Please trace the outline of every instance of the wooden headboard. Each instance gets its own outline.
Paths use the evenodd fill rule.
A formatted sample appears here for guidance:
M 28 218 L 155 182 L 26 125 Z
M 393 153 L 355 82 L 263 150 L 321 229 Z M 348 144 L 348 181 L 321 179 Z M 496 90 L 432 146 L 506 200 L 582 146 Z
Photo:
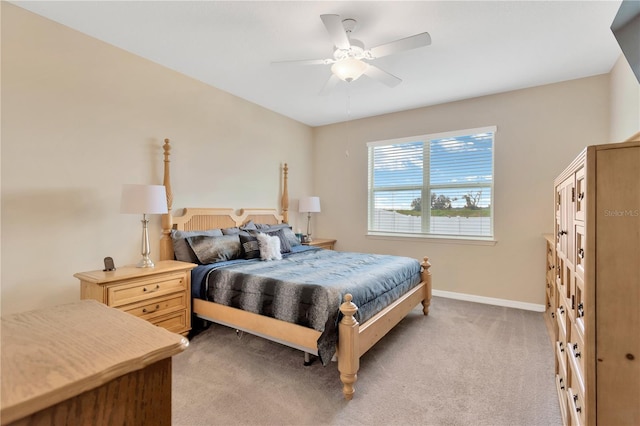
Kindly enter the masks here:
M 171 188 L 170 171 L 170 152 L 171 148 L 169 139 L 164 139 L 164 176 L 163 183 L 166 188 L 168 213 L 162 216 L 162 235 L 160 243 L 160 260 L 170 260 L 174 259 L 173 243 L 170 235 L 172 229 L 189 231 L 194 230 L 204 230 L 220 228 L 238 227 L 250 221 L 262 224 L 271 224 L 288 223 L 288 167 L 286 162 L 283 166 L 283 183 L 281 203 L 281 215 L 276 209 L 262 208 L 241 209 L 237 215 L 236 210 L 229 208 L 184 208 L 182 216 L 172 216 L 173 193 Z

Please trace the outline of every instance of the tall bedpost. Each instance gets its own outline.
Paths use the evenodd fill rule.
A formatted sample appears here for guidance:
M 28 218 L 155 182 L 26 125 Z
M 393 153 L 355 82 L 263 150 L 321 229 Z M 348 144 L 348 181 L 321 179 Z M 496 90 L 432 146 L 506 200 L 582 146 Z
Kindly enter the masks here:
M 343 384 L 343 393 L 346 400 L 351 400 L 355 391 L 354 384 L 357 379 L 357 374 L 359 367 L 359 324 L 354 316 L 358 309 L 356 305 L 352 302 L 352 294 L 346 294 L 343 302 L 339 308 L 343 316 L 339 324 L 338 365 L 338 369 L 340 373 L 340 378 Z
M 432 276 L 430 270 L 431 265 L 429 261 L 429 258 L 425 256 L 421 265 L 421 277 L 422 281 L 426 283 L 424 292 L 425 290 L 424 298 L 422 302 L 424 315 L 428 315 L 432 296 Z
M 170 174 L 170 161 L 169 157 L 171 148 L 169 139 L 168 138 L 164 140 L 163 151 L 164 149 L 164 173 L 163 184 L 166 189 L 168 214 L 162 215 L 162 235 L 160 243 L 160 260 L 172 260 L 174 257 L 173 247 L 170 233 L 173 226 L 172 211 L 173 194 L 172 192 Z
M 284 163 L 283 168 L 283 187 L 281 204 L 283 220 L 284 223 L 289 223 L 288 218 L 289 201 L 288 190 L 288 167 L 287 163 Z

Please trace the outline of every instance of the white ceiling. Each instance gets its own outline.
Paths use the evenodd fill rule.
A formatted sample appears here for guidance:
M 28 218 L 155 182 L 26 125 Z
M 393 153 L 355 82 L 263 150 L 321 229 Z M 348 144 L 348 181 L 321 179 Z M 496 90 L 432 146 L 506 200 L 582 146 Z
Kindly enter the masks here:
M 610 72 L 621 51 L 610 29 L 621 1 L 294 1 L 13 1 L 19 6 L 296 120 L 315 126 L 595 75 Z M 330 65 L 272 65 L 273 61 L 330 57 L 334 48 L 320 18 L 320 14 L 336 14 L 359 21 L 353 37 L 363 41 L 368 48 L 425 31 L 431 33 L 432 45 L 377 59 L 372 63 L 404 80 L 398 87 L 390 88 L 365 76 L 352 83 L 341 82 L 328 96 L 319 94 L 330 74 Z

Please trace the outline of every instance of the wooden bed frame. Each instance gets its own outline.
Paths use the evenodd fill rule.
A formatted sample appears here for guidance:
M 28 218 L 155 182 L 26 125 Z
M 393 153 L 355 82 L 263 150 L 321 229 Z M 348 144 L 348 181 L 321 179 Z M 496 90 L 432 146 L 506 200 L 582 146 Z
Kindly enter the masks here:
M 430 264 L 425 256 L 421 266 L 421 282 L 379 313 L 362 324 L 358 323 L 354 316 L 358 308 L 353 302 L 350 294 L 345 295 L 344 302 L 340 307 L 343 317 L 339 324 L 339 337 L 337 350 L 338 366 L 345 399 L 352 399 L 359 366 L 359 359 L 365 353 L 409 313 L 417 304 L 422 303 L 424 315 L 428 315 L 432 292 Z M 164 182 L 167 192 L 168 214 L 163 215 L 160 254 L 161 260 L 174 259 L 173 245 L 170 234 L 172 229 L 185 230 L 202 230 L 240 226 L 250 220 L 259 223 L 269 224 L 288 223 L 288 191 L 287 187 L 288 171 L 287 164 L 283 166 L 282 215 L 274 209 L 242 209 L 238 215 L 233 208 L 185 208 L 182 216 L 172 216 L 173 196 L 170 179 L 170 142 L 165 138 L 164 145 Z M 192 304 L 194 313 L 200 318 L 248 332 L 309 353 L 317 355 L 317 341 L 321 333 L 316 330 L 257 314 L 199 299 L 194 299 Z

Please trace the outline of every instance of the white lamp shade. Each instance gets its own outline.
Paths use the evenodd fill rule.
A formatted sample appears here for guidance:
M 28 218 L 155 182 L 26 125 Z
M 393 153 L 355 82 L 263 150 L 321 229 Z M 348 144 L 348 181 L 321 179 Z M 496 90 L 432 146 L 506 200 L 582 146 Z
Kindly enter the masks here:
M 120 212 L 127 214 L 163 214 L 168 212 L 167 207 L 166 191 L 165 186 L 161 185 L 123 184 L 122 189 L 121 205 Z
M 356 80 L 365 72 L 368 67 L 368 64 L 360 60 L 353 58 L 347 58 L 338 61 L 332 65 L 331 70 L 337 77 L 344 81 L 350 82 Z
M 299 200 L 299 212 L 321 212 L 320 203 L 320 199 L 316 195 L 311 197 L 304 197 Z

